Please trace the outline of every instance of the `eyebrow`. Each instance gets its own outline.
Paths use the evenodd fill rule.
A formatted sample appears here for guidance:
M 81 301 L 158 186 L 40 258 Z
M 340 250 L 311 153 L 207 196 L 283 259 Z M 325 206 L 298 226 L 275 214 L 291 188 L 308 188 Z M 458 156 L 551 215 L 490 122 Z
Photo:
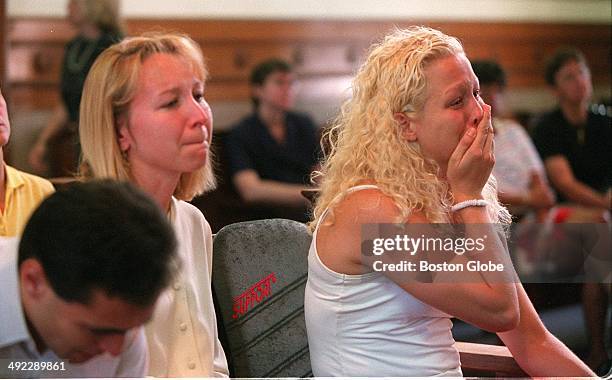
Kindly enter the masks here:
M 174 86 L 161 91 L 157 93 L 158 97 L 166 94 L 169 93 L 173 94 L 180 93 L 181 89 L 180 86 Z M 205 87 L 205 82 L 198 79 L 195 79 L 192 84 L 192 87 L 198 86 Z
M 469 80 L 468 80 L 460 82 L 456 85 L 454 85 L 442 93 L 443 96 L 447 96 L 450 93 L 457 90 L 464 91 L 470 88 L 473 83 Z M 478 82 L 477 80 L 474 84 L 476 84 L 476 87 L 480 87 L 478 86 Z
M 161 91 L 157 93 L 158 96 L 162 96 L 169 93 L 171 94 L 175 94 L 180 92 L 180 91 L 179 87 L 172 87 Z
M 103 327 L 96 327 L 85 325 L 86 329 L 87 328 L 93 333 L 97 335 L 111 335 L 126 334 L 129 330 L 134 329 L 132 328 L 126 329 L 115 328 Z M 152 316 L 145 321 L 142 325 L 147 324 L 152 318 Z M 134 328 L 135 328 L 140 326 L 135 326 Z

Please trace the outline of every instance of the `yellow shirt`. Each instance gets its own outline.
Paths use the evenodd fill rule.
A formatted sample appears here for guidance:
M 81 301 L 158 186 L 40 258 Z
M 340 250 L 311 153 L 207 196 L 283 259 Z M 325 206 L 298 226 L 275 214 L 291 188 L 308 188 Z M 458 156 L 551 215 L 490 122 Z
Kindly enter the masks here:
M 54 191 L 53 185 L 48 181 L 44 179 L 18 170 L 4 164 L 6 179 L 6 187 L 4 209 L 0 214 L 0 236 L 20 236 L 31 214 L 38 206 L 41 201 Z

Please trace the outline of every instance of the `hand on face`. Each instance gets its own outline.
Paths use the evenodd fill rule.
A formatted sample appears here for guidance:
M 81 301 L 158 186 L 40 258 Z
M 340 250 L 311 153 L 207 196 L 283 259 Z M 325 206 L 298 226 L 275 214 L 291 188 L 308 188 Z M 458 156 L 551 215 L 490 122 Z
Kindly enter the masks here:
M 460 140 L 457 146 L 449 159 L 447 171 L 447 179 L 457 202 L 464 200 L 482 198 L 482 190 L 490 175 L 495 161 L 494 156 L 493 128 L 491 122 L 491 107 L 483 103 L 483 116 L 477 127 L 469 127 Z

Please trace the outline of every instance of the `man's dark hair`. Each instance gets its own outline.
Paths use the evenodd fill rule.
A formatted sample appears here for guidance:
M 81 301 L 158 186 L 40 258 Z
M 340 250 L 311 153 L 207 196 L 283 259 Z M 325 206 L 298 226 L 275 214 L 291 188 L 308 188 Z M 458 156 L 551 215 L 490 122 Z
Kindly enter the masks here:
M 154 303 L 160 293 L 170 282 L 177 268 L 176 245 L 173 229 L 156 204 L 146 195 L 131 184 L 105 180 L 82 183 L 76 183 L 58 191 L 42 202 L 26 225 L 19 247 L 19 266 L 26 259 L 33 258 L 40 262 L 50 285 L 58 296 L 67 301 L 88 304 L 94 290 L 100 290 L 110 297 L 117 297 L 126 302 L 140 306 L 148 306 Z
M 498 84 L 501 88 L 505 88 L 507 82 L 506 75 L 503 69 L 496 61 L 490 60 L 476 60 L 471 63 L 474 72 L 478 79 L 479 79 L 480 85 Z
M 292 72 L 292 67 L 288 62 L 281 59 L 276 58 L 272 58 L 262 62 L 255 66 L 251 73 L 250 77 L 249 82 L 251 86 L 262 86 L 270 74 L 277 72 L 288 73 Z M 259 99 L 252 97 L 251 98 L 255 108 L 257 109 L 259 105 Z
M 558 71 L 567 63 L 571 61 L 575 61 L 579 63 L 587 64 L 586 60 L 583 54 L 578 50 L 574 48 L 568 47 L 558 49 L 546 62 L 545 75 L 545 79 L 547 84 L 551 86 L 555 86 L 555 77 Z

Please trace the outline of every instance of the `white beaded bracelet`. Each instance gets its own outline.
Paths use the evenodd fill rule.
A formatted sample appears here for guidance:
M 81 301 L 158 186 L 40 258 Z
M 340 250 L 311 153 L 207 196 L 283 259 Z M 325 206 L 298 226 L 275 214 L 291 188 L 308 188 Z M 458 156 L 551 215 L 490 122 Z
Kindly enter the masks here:
M 472 199 L 470 200 L 466 200 L 458 203 L 452 206 L 451 209 L 452 212 L 456 212 L 465 208 L 470 207 L 485 207 L 489 204 L 486 200 L 480 199 Z

